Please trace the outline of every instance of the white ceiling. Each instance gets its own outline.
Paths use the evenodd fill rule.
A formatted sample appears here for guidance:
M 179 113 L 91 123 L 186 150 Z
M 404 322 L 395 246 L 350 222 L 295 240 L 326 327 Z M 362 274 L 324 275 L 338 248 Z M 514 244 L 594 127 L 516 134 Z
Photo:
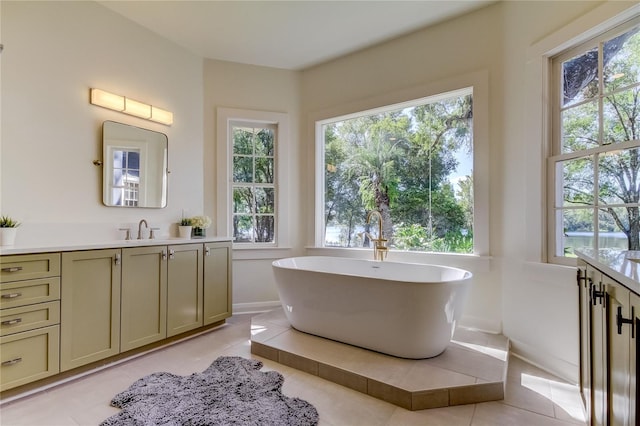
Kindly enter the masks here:
M 203 57 L 287 69 L 299 70 L 399 36 L 485 6 L 495 0 L 414 0 L 410 1 L 392 0 L 361 0 L 357 1 L 305 0 L 274 1 L 270 0 L 250 1 L 186 0 L 144 0 L 140 1 L 98 0 L 101 4 L 133 21 Z

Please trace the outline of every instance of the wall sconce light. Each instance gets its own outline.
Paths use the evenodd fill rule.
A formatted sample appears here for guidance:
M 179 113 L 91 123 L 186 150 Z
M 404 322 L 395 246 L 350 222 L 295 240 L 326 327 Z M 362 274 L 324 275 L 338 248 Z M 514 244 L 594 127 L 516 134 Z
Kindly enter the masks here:
M 122 96 L 107 92 L 100 89 L 91 88 L 90 95 L 90 103 L 99 106 L 109 109 L 121 112 L 141 118 L 157 122 L 162 124 L 169 125 L 173 124 L 173 113 L 169 111 L 147 104 Z

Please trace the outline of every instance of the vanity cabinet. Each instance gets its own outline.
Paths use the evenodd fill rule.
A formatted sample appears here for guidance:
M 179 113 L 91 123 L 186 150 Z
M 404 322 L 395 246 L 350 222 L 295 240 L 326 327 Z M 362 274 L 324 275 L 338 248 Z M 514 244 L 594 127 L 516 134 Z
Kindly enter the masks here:
M 168 270 L 168 288 L 167 305 L 168 309 L 167 324 L 167 338 L 203 326 L 203 244 L 185 244 L 168 246 L 169 253 L 167 266 Z
M 206 243 L 204 247 L 204 325 L 208 325 L 232 316 L 232 299 L 231 286 L 227 284 L 232 282 L 231 273 L 232 269 L 231 260 L 231 242 L 222 242 L 218 243 Z
M 121 275 L 121 249 L 102 249 L 62 253 L 61 331 L 60 364 L 61 371 L 69 370 L 120 353 L 120 307 Z
M 123 352 L 166 338 L 167 300 L 167 261 L 168 255 L 166 246 L 143 247 L 127 248 L 122 249 L 122 279 L 121 328 L 120 345 Z
M 631 334 L 631 327 L 621 321 L 629 318 L 631 314 L 630 303 L 630 291 L 604 274 L 603 281 L 606 296 L 605 308 L 606 316 L 606 345 L 608 349 L 608 361 L 606 365 L 608 377 L 608 388 L 605 393 L 608 394 L 608 425 L 624 425 L 635 426 L 635 421 L 630 418 L 631 405 L 636 403 L 630 399 L 630 375 L 631 363 L 630 356 Z
M 59 373 L 60 315 L 60 255 L 56 253 L 6 256 L 0 257 L 0 392 L 8 389 Z
M 181 244 L 179 245 L 123 248 L 122 271 L 122 311 L 121 334 L 121 351 L 131 350 L 202 326 L 203 272 L 203 244 Z
M 624 285 L 583 260 L 579 260 L 578 278 L 580 307 L 580 383 L 582 395 L 591 425 L 635 425 L 638 419 L 636 415 L 638 403 L 636 399 L 638 327 L 640 321 L 637 316 L 640 298 Z
M 592 330 L 591 319 L 593 315 L 591 304 L 591 289 L 592 283 L 596 281 L 594 277 L 595 270 L 587 265 L 583 260 L 579 259 L 577 273 L 579 308 L 579 322 L 580 326 L 579 335 L 579 340 L 580 344 L 579 351 L 580 355 L 579 376 L 579 383 L 582 397 L 586 413 L 591 413 L 592 407 L 592 383 L 593 379 L 592 368 L 593 363 L 592 334 Z
M 630 364 L 629 369 L 629 398 L 630 402 L 629 414 L 630 424 L 632 425 L 640 420 L 640 414 L 638 411 L 640 405 L 638 389 L 639 380 L 638 379 L 640 372 L 638 368 L 638 361 L 640 354 L 640 339 L 637 334 L 640 332 L 640 296 L 631 291 L 630 296 L 631 317 L 633 318 L 633 324 L 631 328 L 631 335 L 629 355 Z
M 153 241 L 146 245 L 141 245 L 35 254 L 3 254 L 0 259 L 0 392 L 115 356 L 125 352 L 212 324 L 218 323 L 231 316 L 231 241 L 161 244 Z

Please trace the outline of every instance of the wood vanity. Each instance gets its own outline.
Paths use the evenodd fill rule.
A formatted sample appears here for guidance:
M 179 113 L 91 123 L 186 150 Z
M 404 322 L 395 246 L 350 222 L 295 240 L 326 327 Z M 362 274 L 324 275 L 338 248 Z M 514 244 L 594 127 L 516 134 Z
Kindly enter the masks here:
M 206 238 L 197 240 L 138 240 L 71 247 L 27 248 L 3 248 L 0 253 L 0 392 L 43 380 L 60 377 L 66 372 L 76 373 L 100 363 L 105 364 L 117 359 L 220 324 L 232 314 L 231 239 Z
M 637 425 L 640 421 L 638 383 L 638 367 L 640 320 L 640 252 L 615 251 L 611 250 L 589 251 L 579 252 L 577 279 L 579 290 L 580 334 L 580 387 L 590 425 Z

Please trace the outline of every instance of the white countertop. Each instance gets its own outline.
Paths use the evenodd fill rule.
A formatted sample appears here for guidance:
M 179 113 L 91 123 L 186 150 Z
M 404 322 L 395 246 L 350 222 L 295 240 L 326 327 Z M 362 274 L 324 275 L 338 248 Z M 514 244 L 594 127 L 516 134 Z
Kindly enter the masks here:
M 584 249 L 580 251 L 576 251 L 577 256 L 583 259 L 607 275 L 625 286 L 635 293 L 640 294 L 640 251 L 629 251 L 606 249 L 602 249 L 597 251 L 589 249 Z
M 231 241 L 231 237 L 208 237 L 188 239 L 184 238 L 170 237 L 172 238 L 121 240 L 117 240 L 97 242 L 59 243 L 51 243 L 43 245 L 22 245 L 18 244 L 11 246 L 4 246 L 0 247 L 0 255 L 24 254 L 48 252 L 57 252 L 113 248 L 165 245 L 199 243 L 220 242 Z

